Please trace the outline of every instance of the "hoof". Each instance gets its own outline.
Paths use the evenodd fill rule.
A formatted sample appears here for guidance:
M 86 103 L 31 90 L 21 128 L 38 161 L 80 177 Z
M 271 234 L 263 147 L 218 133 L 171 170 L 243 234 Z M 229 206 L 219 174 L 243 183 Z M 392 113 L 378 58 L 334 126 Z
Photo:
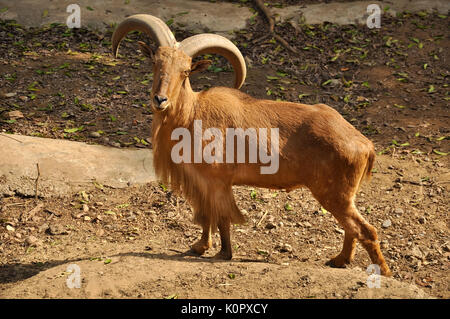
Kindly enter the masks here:
M 192 252 L 192 253 L 200 256 L 204 254 L 209 247 L 204 245 L 200 243 L 196 243 L 191 247 L 190 252 Z
M 223 251 L 219 251 L 213 258 L 213 259 L 218 260 L 231 260 L 232 258 L 232 253 L 230 253 Z
M 387 265 L 382 265 L 380 268 L 381 275 L 388 277 L 391 277 L 392 275 L 392 273 Z
M 194 246 L 188 251 L 191 253 L 195 255 L 201 256 L 202 255 L 205 253 L 206 249 L 202 248 L 194 247 Z
M 326 265 L 331 267 L 334 268 L 346 268 L 346 264 L 347 265 L 351 262 L 343 258 L 338 255 L 338 256 L 335 257 L 326 262 Z

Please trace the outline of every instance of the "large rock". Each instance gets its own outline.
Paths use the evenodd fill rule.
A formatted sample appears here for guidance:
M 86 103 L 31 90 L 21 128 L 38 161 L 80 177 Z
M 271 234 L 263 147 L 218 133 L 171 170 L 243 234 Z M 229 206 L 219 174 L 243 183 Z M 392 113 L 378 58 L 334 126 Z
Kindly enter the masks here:
M 447 14 L 450 9 L 450 1 L 446 0 L 398 0 L 394 1 L 367 1 L 345 2 L 325 3 L 306 5 L 292 6 L 281 8 L 273 8 L 272 10 L 277 14 L 279 19 L 292 21 L 293 24 L 298 24 L 302 18 L 306 24 L 320 24 L 324 22 L 329 22 L 342 25 L 349 24 L 365 24 L 370 13 L 367 12 L 367 7 L 371 4 L 377 4 L 381 10 L 381 14 L 389 14 L 394 16 L 399 12 L 407 11 L 411 12 L 424 11 L 430 12 L 436 10 L 442 14 Z M 381 27 L 383 27 L 383 22 L 381 16 Z M 389 8 L 385 13 L 384 8 Z
M 8 0 L 0 0 L 0 8 L 8 7 L 7 11 L 0 14 L 0 19 L 14 19 L 20 24 L 27 26 L 39 26 L 56 22 L 65 24 L 70 14 L 65 11 L 69 3 L 77 3 L 81 9 L 81 26 L 102 29 L 113 23 L 119 23 L 127 16 L 140 13 L 155 15 L 165 21 L 173 19 L 173 23 L 185 29 L 197 32 L 206 32 L 221 33 L 227 35 L 230 31 L 243 29 L 252 14 L 248 8 L 230 3 L 213 3 L 206 1 L 178 0 L 131 0 L 128 5 L 122 0 L 106 0 L 102 1 L 78 0 L 73 2 L 44 0 L 37 1 L 31 0 L 12 1 Z
M 127 16 L 139 13 L 145 13 L 155 15 L 166 21 L 170 21 L 179 27 L 199 33 L 204 32 L 218 33 L 230 37 L 232 36 L 232 31 L 237 31 L 245 28 L 247 21 L 253 14 L 247 7 L 234 3 L 186 0 L 132 0 L 127 4 L 122 0 L 107 0 L 101 1 L 79 0 L 75 2 L 81 7 L 81 25 L 85 27 L 92 27 L 102 30 L 113 23 L 119 23 Z M 366 23 L 368 15 L 367 6 L 371 4 L 378 4 L 383 14 L 383 9 L 389 6 L 388 14 L 394 15 L 398 12 L 406 11 L 429 11 L 436 10 L 440 13 L 447 14 L 450 9 L 450 2 L 446 0 L 398 0 L 394 1 L 365 1 L 329 3 L 289 6 L 282 8 L 271 8 L 280 20 L 288 20 L 297 25 L 302 18 L 309 24 L 319 24 L 326 21 L 339 24 Z M 45 0 L 24 0 L 18 1 L 0 0 L 0 9 L 9 8 L 5 11 L 0 13 L 0 19 L 13 19 L 22 25 L 35 27 L 52 23 L 65 23 L 70 14 L 66 12 L 66 7 L 72 2 Z
M 40 176 L 38 182 L 38 195 L 44 197 L 54 195 L 64 195 L 83 189 L 95 187 L 93 182 L 112 187 L 125 187 L 130 184 L 141 184 L 156 180 L 153 169 L 153 156 L 150 149 L 119 149 L 64 140 L 49 139 L 16 135 L 0 134 L 0 195 L 4 194 L 9 195 L 16 193 L 28 196 L 34 196 L 37 176 L 37 162 L 39 166 Z

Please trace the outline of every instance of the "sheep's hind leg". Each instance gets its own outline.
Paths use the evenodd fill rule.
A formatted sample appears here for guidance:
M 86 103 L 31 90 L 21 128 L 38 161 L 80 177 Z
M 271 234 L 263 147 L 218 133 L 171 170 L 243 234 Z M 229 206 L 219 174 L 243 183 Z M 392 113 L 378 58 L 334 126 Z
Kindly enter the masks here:
M 202 225 L 203 230 L 201 238 L 195 243 L 193 244 L 190 251 L 198 255 L 203 255 L 207 249 L 211 248 L 212 246 L 211 228 L 210 223 L 204 223 L 206 224 Z
M 389 276 L 392 274 L 387 265 L 380 249 L 377 233 L 374 227 L 367 222 L 359 213 L 354 204 L 353 201 L 349 201 L 341 205 L 330 208 L 332 213 L 345 230 L 344 246 L 342 252 L 337 256 L 329 261 L 329 263 L 339 267 L 342 266 L 351 261 L 354 253 L 354 239 L 356 238 L 362 245 L 366 249 L 373 264 L 378 264 L 382 275 Z

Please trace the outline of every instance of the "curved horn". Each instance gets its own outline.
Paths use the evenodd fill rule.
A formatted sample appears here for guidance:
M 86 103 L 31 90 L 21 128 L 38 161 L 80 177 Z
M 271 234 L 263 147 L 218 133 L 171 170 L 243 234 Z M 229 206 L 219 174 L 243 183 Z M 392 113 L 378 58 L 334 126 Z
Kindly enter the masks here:
M 179 48 L 183 50 L 188 55 L 194 58 L 199 55 L 207 53 L 218 54 L 224 56 L 231 64 L 235 73 L 235 80 L 234 85 L 236 89 L 239 89 L 244 83 L 246 76 L 246 66 L 244 58 L 238 48 L 228 39 L 222 36 L 214 34 L 198 34 L 185 39 L 180 44 Z
M 145 33 L 156 42 L 157 46 L 165 46 L 174 47 L 177 42 L 168 26 L 160 19 L 151 15 L 145 14 L 138 14 L 129 17 L 122 21 L 115 30 L 112 36 L 112 46 L 114 55 L 116 58 L 121 40 L 125 37 L 127 33 L 137 30 Z

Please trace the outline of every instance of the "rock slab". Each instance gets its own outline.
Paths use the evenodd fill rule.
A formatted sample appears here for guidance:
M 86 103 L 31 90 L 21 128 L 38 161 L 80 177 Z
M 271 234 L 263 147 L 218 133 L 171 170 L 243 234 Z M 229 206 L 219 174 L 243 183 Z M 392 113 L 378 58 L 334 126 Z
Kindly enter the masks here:
M 121 188 L 134 184 L 143 184 L 156 180 L 153 168 L 153 152 L 149 149 L 121 149 L 70 141 L 6 134 L 1 133 L 0 138 L 0 195 L 9 195 L 18 194 L 26 196 L 34 196 L 36 181 L 38 174 L 37 165 L 39 163 L 38 196 L 45 197 L 56 195 L 61 196 L 85 189 L 101 185 L 117 188 Z

